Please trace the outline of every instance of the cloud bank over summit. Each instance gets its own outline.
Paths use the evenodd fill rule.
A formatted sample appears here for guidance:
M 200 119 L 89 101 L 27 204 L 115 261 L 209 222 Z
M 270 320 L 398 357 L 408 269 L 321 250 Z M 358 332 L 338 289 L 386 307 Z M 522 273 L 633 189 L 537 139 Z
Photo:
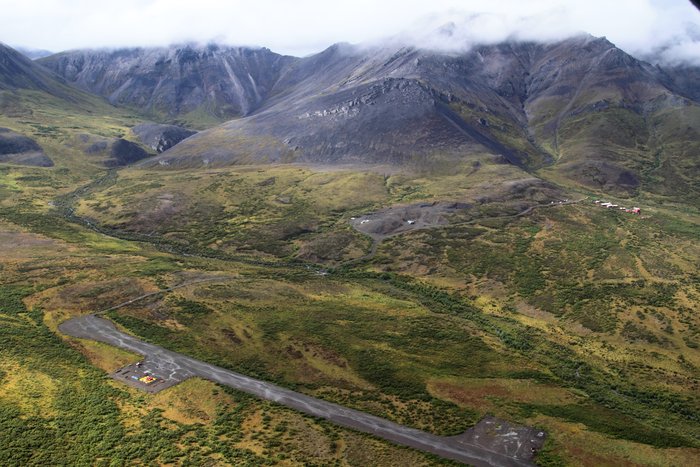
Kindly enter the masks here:
M 573 35 L 589 33 L 595 36 L 605 36 L 619 47 L 635 55 L 669 64 L 684 62 L 700 66 L 700 25 L 697 21 L 700 16 L 689 3 L 677 2 L 663 2 L 664 8 L 659 8 L 657 2 L 633 1 L 608 2 L 593 0 L 587 2 L 559 5 L 551 1 L 527 2 L 527 9 L 523 5 L 510 7 L 492 6 L 490 11 L 475 12 L 462 9 L 454 9 L 425 16 L 393 38 L 397 42 L 445 52 L 462 52 L 477 44 L 493 44 L 509 40 L 545 42 L 562 40 Z
M 277 1 L 273 0 L 241 1 L 199 0 L 195 2 L 180 0 L 131 0 L 100 2 L 88 0 L 0 0 L 2 41 L 11 45 L 56 50 L 93 47 L 154 46 L 189 41 L 203 42 L 214 41 L 235 45 L 266 46 L 277 52 L 300 56 L 320 51 L 334 42 L 369 43 L 391 40 L 447 51 L 461 51 L 477 43 L 493 43 L 508 39 L 547 41 L 559 39 L 583 32 L 607 38 L 630 53 L 667 63 L 689 62 L 700 66 L 700 13 L 686 0 L 589 0 L 582 2 L 567 0 L 500 0 L 496 3 L 477 0 L 387 0 L 342 0 L 331 2 L 320 0 Z

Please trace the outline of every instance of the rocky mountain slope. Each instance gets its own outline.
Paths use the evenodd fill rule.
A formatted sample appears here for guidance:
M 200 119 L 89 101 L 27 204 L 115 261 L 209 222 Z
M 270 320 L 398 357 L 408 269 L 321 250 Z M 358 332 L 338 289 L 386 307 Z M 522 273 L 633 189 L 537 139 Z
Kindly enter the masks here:
M 0 43 L 0 91 L 12 92 L 20 89 L 45 92 L 56 97 L 72 101 L 80 100 L 82 96 L 73 89 L 59 76 L 34 62 L 24 55 L 10 47 Z
M 651 190 L 660 183 L 674 191 L 697 194 L 700 112 L 692 84 L 625 53 L 603 38 L 580 36 L 554 44 L 510 43 L 479 47 L 462 54 L 447 54 L 411 48 L 377 50 L 338 44 L 319 54 L 292 63 L 272 88 L 269 99 L 249 117 L 235 120 L 199 134 L 148 163 L 174 167 L 225 164 L 265 160 L 285 161 L 389 163 L 425 166 L 442 159 L 462 159 L 475 152 L 487 152 L 529 170 L 546 168 L 557 178 L 599 189 L 633 192 L 643 184 Z
M 532 171 L 540 170 L 559 181 L 610 191 L 633 193 L 643 189 L 670 196 L 680 193 L 693 197 L 699 196 L 700 115 L 699 94 L 692 69 L 678 68 L 664 69 L 636 59 L 603 38 L 582 35 L 555 43 L 506 43 L 476 47 L 461 53 L 436 52 L 409 47 L 368 47 L 337 44 L 316 55 L 300 59 L 279 56 L 266 49 L 257 50 L 214 46 L 70 52 L 45 58 L 39 62 L 84 88 L 108 97 L 110 101 L 182 121 L 203 123 L 235 118 L 187 139 L 146 164 L 173 168 L 268 161 L 301 161 L 327 163 L 385 163 L 429 168 L 447 161 L 463 160 L 476 153 L 491 153 L 498 159 Z
M 64 77 L 68 81 L 87 91 L 106 97 L 111 103 L 126 106 L 162 119 L 181 119 L 196 126 L 203 126 L 216 122 L 250 114 L 264 101 L 284 68 L 296 59 L 276 54 L 265 48 L 257 49 L 239 47 L 182 45 L 165 48 L 141 48 L 110 50 L 82 50 L 66 52 L 40 59 L 39 63 Z

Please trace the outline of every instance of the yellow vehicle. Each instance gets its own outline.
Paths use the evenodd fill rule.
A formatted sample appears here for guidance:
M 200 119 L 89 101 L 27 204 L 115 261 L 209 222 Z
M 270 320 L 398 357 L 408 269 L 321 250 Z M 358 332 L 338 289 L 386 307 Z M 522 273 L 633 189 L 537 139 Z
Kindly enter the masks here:
M 146 384 L 151 384 L 156 381 L 156 378 L 152 376 L 148 375 L 142 377 L 138 380 Z

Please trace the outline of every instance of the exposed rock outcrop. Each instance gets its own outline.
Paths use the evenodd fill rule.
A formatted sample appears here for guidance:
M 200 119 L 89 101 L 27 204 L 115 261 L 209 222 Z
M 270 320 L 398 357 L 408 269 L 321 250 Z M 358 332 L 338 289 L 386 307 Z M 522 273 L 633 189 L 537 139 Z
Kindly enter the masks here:
M 132 132 L 136 135 L 141 142 L 158 153 L 160 153 L 172 147 L 181 141 L 197 133 L 198 132 L 174 125 L 167 125 L 152 123 L 144 123 L 132 128 Z

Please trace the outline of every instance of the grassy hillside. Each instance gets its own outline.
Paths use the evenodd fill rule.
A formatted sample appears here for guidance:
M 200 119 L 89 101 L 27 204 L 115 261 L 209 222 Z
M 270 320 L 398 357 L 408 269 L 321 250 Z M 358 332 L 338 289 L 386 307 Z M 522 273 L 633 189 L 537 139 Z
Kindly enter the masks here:
M 563 121 L 556 136 L 557 160 L 553 165 L 542 170 L 543 175 L 572 186 L 584 186 L 590 189 L 627 196 L 647 195 L 672 202 L 678 200 L 687 203 L 696 203 L 699 195 L 697 184 L 698 167 L 693 156 L 698 150 L 697 139 L 700 117 L 697 106 L 671 107 L 662 109 L 646 115 L 637 111 L 618 107 L 570 117 Z
M 492 163 L 487 155 L 461 167 L 452 167 L 446 173 L 439 167 L 428 172 L 402 173 L 391 167 L 316 167 L 287 165 L 273 166 L 242 166 L 232 169 L 156 172 L 133 169 L 119 172 L 117 176 L 81 195 L 76 207 L 76 214 L 111 229 L 143 239 L 157 236 L 158 240 L 210 255 L 263 256 L 273 260 L 311 255 L 319 261 L 334 264 L 362 256 L 370 246 L 368 240 L 350 227 L 349 219 L 386 206 L 425 204 L 447 199 L 473 203 L 473 208 L 461 210 L 461 216 L 478 215 L 482 211 L 507 212 L 557 195 L 555 188 L 527 193 L 532 177 L 512 166 Z
M 142 117 L 111 106 L 100 98 L 85 94 L 79 96 L 86 101 L 72 102 L 38 91 L 24 90 L 15 91 L 0 91 L 0 126 L 9 128 L 36 140 L 56 162 L 58 168 L 69 169 L 73 172 L 95 173 L 94 167 L 101 168 L 102 160 L 98 156 L 85 153 L 86 142 L 90 139 L 121 138 L 133 139 L 129 129 L 144 120 Z

